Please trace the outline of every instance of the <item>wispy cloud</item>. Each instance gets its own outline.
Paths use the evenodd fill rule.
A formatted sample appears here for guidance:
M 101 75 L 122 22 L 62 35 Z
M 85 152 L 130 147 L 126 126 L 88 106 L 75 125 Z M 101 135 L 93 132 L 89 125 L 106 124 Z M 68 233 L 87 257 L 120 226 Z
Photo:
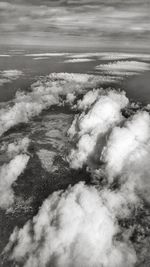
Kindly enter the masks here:
M 5 71 L 0 71 L 0 86 L 6 83 L 10 83 L 12 81 L 17 79 L 24 74 L 23 73 L 23 72 L 19 70 L 3 70 Z

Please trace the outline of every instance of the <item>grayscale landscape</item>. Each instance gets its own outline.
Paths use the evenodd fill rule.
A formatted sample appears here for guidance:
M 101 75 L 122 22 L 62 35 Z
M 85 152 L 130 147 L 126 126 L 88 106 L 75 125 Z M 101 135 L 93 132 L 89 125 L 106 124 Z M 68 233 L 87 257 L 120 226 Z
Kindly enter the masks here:
M 150 104 L 150 0 L 19 0 L 0 1 L 0 267 L 150 267 Z

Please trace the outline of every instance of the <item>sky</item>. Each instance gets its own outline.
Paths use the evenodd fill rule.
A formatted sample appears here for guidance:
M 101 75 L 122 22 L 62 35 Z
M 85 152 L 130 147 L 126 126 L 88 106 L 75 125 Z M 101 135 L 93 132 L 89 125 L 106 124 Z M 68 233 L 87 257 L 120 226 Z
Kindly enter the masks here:
M 149 49 L 150 35 L 150 0 L 67 0 L 9 0 L 7 1 L 0 1 L 0 44 L 3 45 L 12 44 L 17 45 L 40 46 L 60 48 L 64 47 L 69 48 L 96 48 L 104 50 L 147 50 Z

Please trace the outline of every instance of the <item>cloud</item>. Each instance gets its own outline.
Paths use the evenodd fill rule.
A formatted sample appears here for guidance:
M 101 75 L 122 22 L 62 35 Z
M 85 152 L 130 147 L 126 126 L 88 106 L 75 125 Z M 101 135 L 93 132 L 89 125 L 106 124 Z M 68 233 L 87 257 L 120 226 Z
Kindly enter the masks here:
M 130 1 L 107 1 L 48 1 L 7 1 L 0 2 L 0 25 L 1 43 L 20 44 L 24 45 L 28 44 L 41 45 L 47 45 L 55 47 L 65 46 L 66 47 L 95 47 L 99 48 L 100 46 L 104 48 L 109 47 L 117 47 L 134 49 L 149 48 L 149 27 L 150 23 L 149 16 L 149 3 L 145 0 L 146 4 L 140 2 Z
M 104 53 L 101 52 L 86 52 L 82 53 L 70 53 L 72 54 L 68 55 L 68 58 L 75 59 L 81 59 L 95 57 L 102 56 L 100 55 Z
M 38 57 L 36 58 L 41 57 L 53 57 L 62 56 L 66 56 L 70 53 L 37 53 L 35 54 L 27 54 L 24 56 L 31 57 Z
M 117 75 L 121 76 L 135 75 L 148 70 L 150 69 L 150 65 L 148 63 L 135 61 L 116 61 L 116 62 L 105 64 L 103 64 L 96 66 L 96 70 L 100 70 L 106 73 L 107 74 Z
M 73 58 L 75 59 L 70 59 L 63 61 L 66 63 L 77 63 L 88 62 L 93 61 L 93 59 L 85 58 Z
M 8 54 L 0 54 L 0 57 L 12 57 Z
M 0 78 L 0 86 L 1 86 L 6 83 L 10 83 L 11 81 L 11 80 L 3 78 Z
M 52 102 L 47 102 L 47 96 L 51 95 L 58 100 L 58 104 L 77 101 L 73 108 L 80 114 L 76 114 L 69 131 L 71 140 L 76 146 L 69 155 L 70 165 L 74 169 L 82 168 L 84 164 L 90 173 L 92 185 L 79 183 L 62 191 L 55 192 L 48 197 L 39 209 L 38 213 L 21 228 L 15 228 L 3 253 L 4 257 L 10 260 L 12 265 L 20 265 L 25 267 L 36 266 L 45 267 L 49 265 L 56 267 L 75 267 L 82 266 L 91 267 L 95 266 L 114 267 L 134 267 L 137 260 L 135 250 L 130 241 L 133 229 L 137 227 L 133 219 L 137 210 L 142 207 L 144 201 L 149 202 L 150 182 L 150 166 L 149 162 L 150 154 L 150 115 L 144 108 L 136 110 L 134 104 L 130 103 L 124 92 L 110 89 L 92 88 L 99 83 L 100 76 L 96 77 L 91 75 L 60 73 L 54 73 L 39 80 L 32 85 L 32 91 L 26 94 L 18 93 L 15 100 L 15 104 L 34 102 L 39 105 L 42 100 L 42 107 L 47 107 Z M 30 156 L 26 155 L 29 142 L 28 137 L 14 143 L 4 146 L 9 156 L 14 158 L 6 165 L 2 166 L 2 175 L 7 183 L 2 186 L 8 190 L 3 190 L 1 195 L 3 202 L 3 207 L 7 208 L 13 201 L 12 183 L 24 169 Z M 56 153 L 41 148 L 37 153 L 45 169 L 50 172 L 55 171 L 54 161 Z M 53 126 L 59 124 L 57 120 L 54 124 L 50 122 L 51 127 L 47 137 L 55 137 L 60 135 Z M 125 227 L 121 225 L 120 221 L 133 222 Z M 7 198 L 7 204 L 5 200 L 8 191 L 11 199 Z M 124 108 L 128 113 L 128 119 L 124 115 Z M 79 94 L 81 99 L 77 100 Z M 22 154 L 16 156 L 17 152 Z
M 103 90 L 97 89 L 98 90 L 94 89 L 96 90 L 92 90 L 88 92 L 84 95 L 82 100 L 78 100 L 76 107 L 79 110 L 84 110 L 89 109 L 94 102 L 97 102 L 95 101 L 99 98 L 100 92 L 103 92 Z
M 5 71 L 1 71 L 0 74 L 3 78 L 7 78 L 11 80 L 13 80 L 17 79 L 24 74 L 23 73 L 23 72 L 19 70 L 3 70 Z
M 3 70 L 5 71 L 0 71 L 0 86 L 6 83 L 10 83 L 12 80 L 16 80 L 17 79 L 24 74 L 23 73 L 23 72 L 19 70 Z
M 78 101 L 76 107 L 79 110 L 85 110 L 80 115 L 76 115 L 68 132 L 72 140 L 76 145 L 74 149 L 70 152 L 68 159 L 71 167 L 75 169 L 82 168 L 85 164 L 91 172 L 94 183 L 99 183 L 100 179 L 104 179 L 111 185 L 114 181 L 122 185 L 121 191 L 124 196 L 128 194 L 128 200 L 133 203 L 137 203 L 137 198 L 136 193 L 140 194 L 142 198 L 149 202 L 150 180 L 149 181 L 150 173 L 149 163 L 150 153 L 150 116 L 148 112 L 144 111 L 134 111 L 135 114 L 129 117 L 129 120 L 122 115 L 122 109 L 128 105 L 128 100 L 122 92 L 121 93 L 110 90 L 100 90 L 89 91 L 83 98 L 84 99 Z
M 29 158 L 28 152 L 28 148 L 30 141 L 28 137 L 25 137 L 21 139 L 15 139 L 13 143 L 3 142 L 0 149 L 1 153 L 5 155 L 9 162 L 4 164 L 0 167 L 0 208 L 5 209 L 9 208 L 13 203 L 14 201 L 14 193 L 12 187 L 13 183 L 17 180 L 18 176 L 23 172 L 26 167 L 30 157 Z
M 122 182 L 127 181 L 126 185 L 128 190 L 128 198 L 131 191 L 138 190 L 145 200 L 150 201 L 149 195 L 150 187 L 150 169 L 149 165 L 150 149 L 150 115 L 146 112 L 141 111 L 134 115 L 133 117 L 126 121 L 123 127 L 114 127 L 109 137 L 100 157 L 103 162 L 105 162 L 105 170 L 107 174 L 108 179 L 111 183 L 117 177 Z
M 150 59 L 150 55 L 148 54 L 143 54 L 137 53 L 139 54 L 133 53 L 128 53 L 112 52 L 114 53 L 110 52 L 104 53 L 104 52 L 99 55 L 99 56 L 101 60 L 117 60 L 134 59 L 141 60 L 145 61 L 143 60 L 148 60 Z
M 76 95 L 83 93 L 87 89 L 97 86 L 98 84 L 102 84 L 108 81 L 110 82 L 112 79 L 107 78 L 100 76 L 84 74 L 66 73 L 53 73 L 45 77 L 44 77 L 31 85 L 31 93 L 21 92 L 23 91 L 17 92 L 15 99 L 13 101 L 14 104 L 6 107 L 0 110 L 0 136 L 9 129 L 14 126 L 20 123 L 27 123 L 31 118 L 40 114 L 43 110 L 48 108 L 54 105 L 59 105 L 64 103 L 65 97 L 68 102 L 67 95 L 72 93 Z M 11 76 L 12 72 L 8 74 Z
M 24 170 L 25 169 L 29 159 L 29 156 L 24 154 L 22 154 L 15 156 L 8 164 L 4 164 L 0 169 L 0 208 L 5 209 L 6 209 L 11 205 L 13 204 L 14 200 L 14 193 L 12 188 L 12 184 L 16 181 L 18 177 Z
M 98 99 L 89 111 L 85 114 L 84 112 L 79 116 L 75 118 L 71 127 L 68 132 L 72 136 L 77 133 L 79 140 L 77 143 L 77 148 L 71 151 L 69 158 L 70 163 L 72 168 L 82 168 L 83 164 L 87 162 L 89 156 L 94 152 L 98 139 L 102 139 L 113 126 L 121 122 L 123 118 L 121 113 L 121 109 L 125 107 L 128 103 L 128 100 L 123 92 L 119 92 L 111 90 L 107 90 L 105 94 L 100 95 Z M 84 103 L 88 104 L 87 98 L 90 102 L 92 100 L 89 99 L 90 93 L 87 93 L 88 95 L 84 97 L 82 104 L 84 107 Z M 95 91 L 96 95 L 97 97 L 97 91 Z M 93 96 L 95 101 L 94 94 Z
M 137 61 L 149 61 L 150 59 L 150 55 L 147 53 L 136 53 L 118 52 L 87 52 L 83 53 L 71 53 L 66 56 L 69 58 L 67 61 L 72 62 L 84 62 L 84 59 L 95 60 L 115 61 L 123 60 L 125 61 L 130 60 L 132 65 L 132 60 L 133 62 L 136 58 Z M 97 67 L 103 66 L 107 64 L 102 64 L 98 66 Z
M 130 157 L 130 155 L 133 159 L 134 152 L 138 152 L 140 157 L 140 150 L 145 149 L 146 149 L 146 145 L 149 140 L 150 136 L 150 117 L 148 113 L 146 112 L 139 112 L 126 122 L 123 127 L 116 127 L 113 129 L 107 142 L 107 146 L 105 148 L 103 152 L 102 158 L 107 162 L 108 162 L 107 166 L 108 172 L 113 176 L 117 176 L 120 172 L 121 174 L 123 167 L 124 169 L 124 165 L 129 163 Z M 136 161 L 136 156 L 135 159 Z
M 72 53 L 66 57 L 73 59 L 79 59 L 90 58 L 94 58 L 102 60 L 116 60 L 114 61 L 129 59 L 145 60 L 149 60 L 150 59 L 150 55 L 145 53 L 136 53 L 118 52 L 87 52 L 83 53 Z
M 33 58 L 33 60 L 41 60 L 50 59 L 47 57 L 35 57 L 37 58 Z
M 59 266 L 75 266 L 85 266 L 89 267 L 96 266 L 115 267 L 119 266 L 130 267 L 134 266 L 136 259 L 135 253 L 129 241 L 122 239 L 122 241 L 115 238 L 116 234 L 120 231 L 119 226 L 108 204 L 109 200 L 106 202 L 97 189 L 93 186 L 87 186 L 82 183 L 80 183 L 69 189 L 64 192 L 60 191 L 52 194 L 49 198 L 45 200 L 37 215 L 32 220 L 27 222 L 22 229 L 15 229 L 4 252 L 10 254 L 10 259 L 17 263 L 23 262 L 23 266 L 47 266 L 48 264 L 56 267 Z M 115 200 L 119 201 L 119 198 Z

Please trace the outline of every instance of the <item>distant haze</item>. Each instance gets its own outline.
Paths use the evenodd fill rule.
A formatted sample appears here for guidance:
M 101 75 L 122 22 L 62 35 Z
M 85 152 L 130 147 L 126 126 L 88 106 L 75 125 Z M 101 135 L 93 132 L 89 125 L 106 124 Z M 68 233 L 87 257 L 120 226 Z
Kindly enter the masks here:
M 150 1 L 146 0 L 84 0 L 10 0 L 6 1 L 0 2 L 0 44 L 2 45 L 10 44 L 17 45 L 46 46 L 60 48 L 64 47 L 89 48 L 94 48 L 114 50 L 114 49 L 125 50 L 148 50 L 150 41 Z

